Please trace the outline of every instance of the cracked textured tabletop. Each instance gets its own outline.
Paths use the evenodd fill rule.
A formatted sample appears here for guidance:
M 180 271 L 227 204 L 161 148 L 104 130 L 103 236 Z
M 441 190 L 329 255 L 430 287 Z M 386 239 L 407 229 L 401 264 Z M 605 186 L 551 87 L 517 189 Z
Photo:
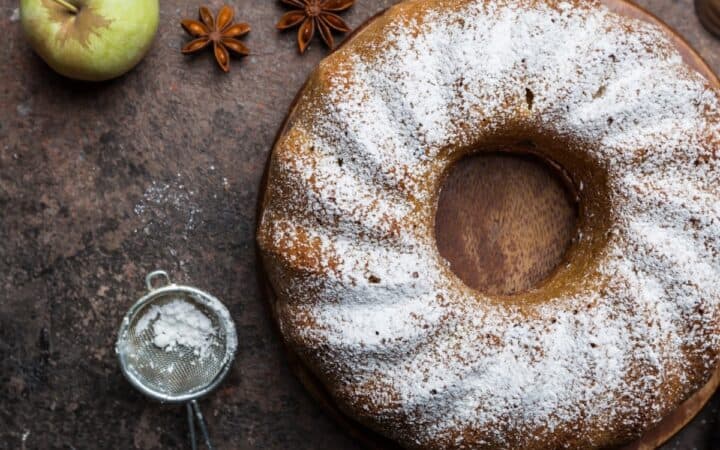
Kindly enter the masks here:
M 33 54 L 20 32 L 15 0 L 0 0 L 0 30 L 6 39 L 0 49 L 0 229 L 0 449 L 186 448 L 184 408 L 154 403 L 142 397 L 122 378 L 112 347 L 122 315 L 143 292 L 143 276 L 152 269 L 163 268 L 179 283 L 193 284 L 226 302 L 238 327 L 239 347 L 234 368 L 218 391 L 201 401 L 217 448 L 297 449 L 358 448 L 318 407 L 290 372 L 264 306 L 257 280 L 254 243 L 255 205 L 264 164 L 274 137 L 297 90 L 327 50 L 317 38 L 303 57 L 297 53 L 295 32 L 280 33 L 273 27 L 285 10 L 278 1 L 228 0 L 235 8 L 237 20 L 251 23 L 252 30 L 243 41 L 254 55 L 231 60 L 231 72 L 225 75 L 216 68 L 210 51 L 188 58 L 178 51 L 188 39 L 178 24 L 181 18 L 196 16 L 199 3 L 185 0 L 162 0 L 159 34 L 148 56 L 137 68 L 118 80 L 99 84 L 74 83 L 54 74 Z M 717 72 L 720 68 L 720 43 L 702 29 L 692 9 L 692 0 L 644 0 L 639 2 L 683 34 Z M 720 449 L 720 395 L 716 395 L 702 413 L 664 448 Z M 360 0 L 344 17 L 353 28 L 391 4 L 393 0 Z M 222 3 L 209 1 L 215 11 Z

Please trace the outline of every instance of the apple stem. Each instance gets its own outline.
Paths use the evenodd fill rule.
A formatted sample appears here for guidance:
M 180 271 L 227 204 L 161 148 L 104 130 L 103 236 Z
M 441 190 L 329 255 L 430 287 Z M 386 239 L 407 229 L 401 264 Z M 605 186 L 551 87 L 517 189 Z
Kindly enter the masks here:
M 68 10 L 73 14 L 78 14 L 79 10 L 76 6 L 70 3 L 66 0 L 54 0 L 56 3 L 64 7 Z

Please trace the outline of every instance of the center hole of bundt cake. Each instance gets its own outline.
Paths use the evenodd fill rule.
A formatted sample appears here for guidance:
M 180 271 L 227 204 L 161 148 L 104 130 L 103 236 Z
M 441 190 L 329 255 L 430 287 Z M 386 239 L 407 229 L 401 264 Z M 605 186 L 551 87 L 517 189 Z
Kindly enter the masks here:
M 436 241 L 440 254 L 449 262 L 454 273 L 473 289 L 490 295 L 509 295 L 528 291 L 542 283 L 560 264 L 573 239 L 578 222 L 578 207 L 561 172 L 536 156 L 504 152 L 486 152 L 464 158 L 451 168 L 441 188 L 435 222 Z

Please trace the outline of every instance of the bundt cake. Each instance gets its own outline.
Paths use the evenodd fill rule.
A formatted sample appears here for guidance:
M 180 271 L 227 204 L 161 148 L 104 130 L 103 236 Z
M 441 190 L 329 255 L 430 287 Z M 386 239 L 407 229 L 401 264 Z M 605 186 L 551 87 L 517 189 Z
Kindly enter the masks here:
M 720 175 L 716 151 L 720 144 L 720 97 L 717 89 L 687 65 L 671 41 L 657 26 L 616 14 L 597 0 L 409 0 L 392 7 L 319 65 L 301 93 L 271 154 L 257 235 L 265 270 L 275 295 L 274 311 L 284 340 L 321 382 L 345 415 L 404 447 L 428 449 L 606 448 L 627 443 L 658 422 L 705 383 L 718 365 L 720 346 Z M 439 188 L 448 169 L 463 156 L 493 150 L 533 153 L 565 169 L 580 199 L 577 235 L 563 265 L 531 291 L 507 296 L 487 295 L 465 286 L 438 252 L 433 229 Z

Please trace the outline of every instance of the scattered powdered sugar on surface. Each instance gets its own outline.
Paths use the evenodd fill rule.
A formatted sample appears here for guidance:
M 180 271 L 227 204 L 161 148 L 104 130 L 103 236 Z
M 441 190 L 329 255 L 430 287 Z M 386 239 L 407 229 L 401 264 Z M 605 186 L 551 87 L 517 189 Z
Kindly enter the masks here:
M 210 319 L 205 314 L 192 304 L 184 300 L 176 299 L 160 306 L 151 305 L 148 310 L 138 321 L 135 329 L 138 334 L 145 332 L 149 327 L 152 332 L 154 345 L 166 351 L 175 351 L 181 346 L 191 349 L 198 356 L 202 358 L 208 355 L 209 350 L 214 343 L 217 332 Z
M 134 211 L 137 216 L 143 219 L 145 225 L 143 229 L 145 233 L 150 233 L 153 224 L 169 228 L 179 218 L 182 222 L 185 231 L 193 231 L 202 221 L 202 209 L 195 198 L 197 193 L 183 183 L 178 173 L 178 179 L 165 183 L 153 182 L 145 191 L 142 199 L 134 206 Z
M 419 15 L 400 14 L 380 29 L 381 42 L 365 42 L 362 35 L 320 65 L 312 97 L 300 98 L 298 111 L 276 149 L 259 237 L 265 255 L 271 262 L 270 277 L 279 294 L 278 315 L 284 336 L 320 377 L 346 411 L 404 445 L 480 448 L 541 446 L 555 449 L 567 444 L 567 432 L 581 449 L 607 446 L 608 435 L 630 436 L 654 424 L 703 383 L 717 363 L 720 339 L 720 188 L 715 150 L 720 142 L 720 106 L 717 93 L 688 68 L 660 29 L 613 14 L 597 2 L 457 0 L 453 7 L 435 11 L 433 2 L 412 1 L 403 5 L 431 5 Z M 433 204 L 443 170 L 459 152 L 517 120 L 550 133 L 581 141 L 588 156 L 607 172 L 612 223 L 595 266 L 574 290 L 523 308 L 470 291 L 450 271 L 436 249 L 432 231 Z M 598 187 L 583 182 L 583 192 Z

